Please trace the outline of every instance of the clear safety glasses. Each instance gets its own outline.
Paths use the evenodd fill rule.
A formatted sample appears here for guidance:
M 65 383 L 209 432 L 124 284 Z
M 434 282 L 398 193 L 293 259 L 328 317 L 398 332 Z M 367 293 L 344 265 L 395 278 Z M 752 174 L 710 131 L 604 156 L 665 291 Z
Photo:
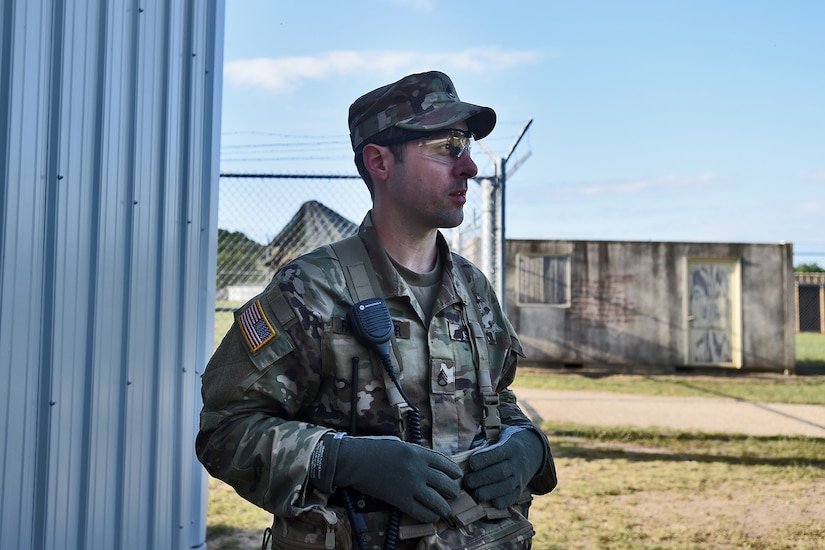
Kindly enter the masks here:
M 474 134 L 469 131 L 458 129 L 449 129 L 433 134 L 432 136 L 424 137 L 419 140 L 419 150 L 422 154 L 435 160 L 451 163 L 452 159 L 460 158 L 465 152 L 469 154 L 474 138 Z

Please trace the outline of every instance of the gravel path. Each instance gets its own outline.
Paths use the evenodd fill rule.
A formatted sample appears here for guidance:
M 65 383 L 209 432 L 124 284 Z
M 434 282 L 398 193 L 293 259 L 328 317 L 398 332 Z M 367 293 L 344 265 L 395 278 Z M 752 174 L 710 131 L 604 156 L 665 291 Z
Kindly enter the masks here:
M 825 406 L 750 402 L 731 398 L 667 397 L 621 394 L 609 392 L 551 390 L 530 389 L 514 387 L 521 408 L 534 422 L 555 421 L 607 426 L 626 425 L 644 427 L 654 426 L 714 433 L 736 433 L 761 436 L 786 435 L 801 435 L 825 438 Z

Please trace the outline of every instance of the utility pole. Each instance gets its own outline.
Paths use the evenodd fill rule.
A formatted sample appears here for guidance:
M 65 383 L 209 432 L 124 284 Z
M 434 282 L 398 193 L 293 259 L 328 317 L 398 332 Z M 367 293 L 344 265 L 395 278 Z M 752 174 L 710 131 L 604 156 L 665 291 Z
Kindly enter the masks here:
M 503 309 L 506 296 L 506 275 L 505 187 L 507 179 L 529 158 L 531 152 L 520 158 L 514 166 L 507 170 L 507 164 L 515 150 L 532 123 L 532 118 L 527 121 L 505 157 L 497 157 L 481 142 L 477 142 L 492 159 L 494 166 L 494 177 L 475 177 L 481 186 L 483 204 L 482 215 L 482 264 L 481 268 L 490 280 L 497 293 Z

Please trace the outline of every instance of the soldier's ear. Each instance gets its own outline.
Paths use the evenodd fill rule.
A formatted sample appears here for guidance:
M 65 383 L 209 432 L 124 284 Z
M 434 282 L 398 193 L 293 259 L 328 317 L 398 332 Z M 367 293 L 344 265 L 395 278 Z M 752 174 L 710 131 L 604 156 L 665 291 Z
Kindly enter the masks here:
M 392 163 L 392 154 L 388 147 L 372 144 L 367 144 L 363 150 L 363 158 L 364 166 L 371 176 L 374 182 L 387 180 L 389 176 L 389 169 Z

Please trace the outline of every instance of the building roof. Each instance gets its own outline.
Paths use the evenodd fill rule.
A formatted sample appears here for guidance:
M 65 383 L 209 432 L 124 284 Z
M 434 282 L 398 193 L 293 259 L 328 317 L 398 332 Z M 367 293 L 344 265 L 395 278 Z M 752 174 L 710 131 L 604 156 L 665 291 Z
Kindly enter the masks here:
M 312 200 L 302 204 L 298 211 L 270 243 L 270 255 L 265 263 L 273 270 L 276 270 L 296 257 L 321 246 L 355 234 L 358 229 L 358 225 L 345 218 L 336 212 L 317 201 Z

